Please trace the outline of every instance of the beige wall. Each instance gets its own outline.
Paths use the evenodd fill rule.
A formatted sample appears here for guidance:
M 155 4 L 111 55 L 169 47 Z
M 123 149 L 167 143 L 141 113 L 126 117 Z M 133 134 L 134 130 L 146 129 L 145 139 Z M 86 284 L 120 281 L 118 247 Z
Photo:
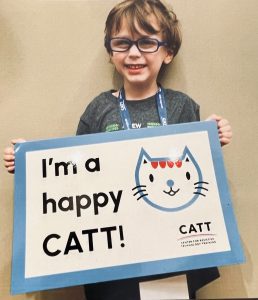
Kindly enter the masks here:
M 257 87 L 258 69 L 257 57 L 258 49 L 258 0 L 166 0 L 171 2 L 181 21 L 183 32 L 183 46 L 178 56 L 170 67 L 164 85 L 184 91 L 193 97 L 202 106 L 202 119 L 214 112 L 226 116 L 230 121 L 234 130 L 234 139 L 231 145 L 223 150 L 235 210 L 247 260 L 246 264 L 221 268 L 221 278 L 200 291 L 199 298 L 258 297 L 258 244 L 256 239 L 258 224 L 257 173 L 258 91 Z M 103 29 L 106 15 L 116 1 L 102 0 L 0 0 L 0 145 L 2 150 L 12 137 L 23 137 L 27 139 L 38 139 L 73 135 L 80 115 L 89 101 L 100 92 L 113 87 L 117 80 L 103 48 Z M 80 287 L 35 293 L 13 297 L 9 295 L 10 281 L 13 202 L 13 177 L 5 172 L 1 165 L 0 172 L 0 296 L 1 300 L 14 299 L 83 299 Z

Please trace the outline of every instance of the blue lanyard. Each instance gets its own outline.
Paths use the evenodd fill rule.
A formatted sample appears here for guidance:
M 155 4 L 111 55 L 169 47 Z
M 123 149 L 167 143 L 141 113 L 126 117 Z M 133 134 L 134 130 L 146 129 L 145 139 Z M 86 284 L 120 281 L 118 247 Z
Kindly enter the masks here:
M 132 129 L 132 124 L 129 112 L 126 106 L 125 99 L 125 93 L 124 88 L 121 88 L 119 92 L 119 96 L 118 97 L 119 101 L 120 113 L 123 125 L 123 129 Z M 162 126 L 166 126 L 167 124 L 167 115 L 166 106 L 163 88 L 161 87 L 160 86 L 155 96 L 160 122 Z

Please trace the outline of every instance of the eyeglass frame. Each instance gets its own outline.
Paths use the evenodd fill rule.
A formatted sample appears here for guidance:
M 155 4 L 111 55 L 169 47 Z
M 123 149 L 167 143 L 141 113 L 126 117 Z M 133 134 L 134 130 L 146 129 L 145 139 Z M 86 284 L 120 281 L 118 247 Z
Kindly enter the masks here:
M 135 45 L 140 52 L 143 53 L 154 53 L 158 51 L 161 46 L 168 46 L 168 43 L 165 41 L 160 41 L 154 38 L 143 37 L 136 40 L 132 40 L 127 38 L 117 37 L 116 37 L 108 40 L 109 49 L 114 52 L 125 52 L 130 50 L 133 45 Z M 140 40 L 151 40 L 157 42 L 157 49 L 154 51 L 143 51 L 140 49 L 138 44 Z M 124 50 L 113 50 L 111 47 L 111 41 L 114 40 L 119 40 L 117 39 L 125 40 L 129 42 L 128 45 L 128 49 Z

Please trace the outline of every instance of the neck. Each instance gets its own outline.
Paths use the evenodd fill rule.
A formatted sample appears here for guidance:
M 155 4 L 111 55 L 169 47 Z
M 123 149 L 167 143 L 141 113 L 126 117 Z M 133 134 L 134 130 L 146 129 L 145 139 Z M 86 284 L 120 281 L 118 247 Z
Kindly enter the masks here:
M 125 83 L 124 86 L 126 100 L 131 100 L 129 101 L 145 99 L 152 96 L 157 93 L 158 87 L 158 86 L 156 82 L 150 86 L 139 85 L 135 85 L 135 83 L 133 86 Z

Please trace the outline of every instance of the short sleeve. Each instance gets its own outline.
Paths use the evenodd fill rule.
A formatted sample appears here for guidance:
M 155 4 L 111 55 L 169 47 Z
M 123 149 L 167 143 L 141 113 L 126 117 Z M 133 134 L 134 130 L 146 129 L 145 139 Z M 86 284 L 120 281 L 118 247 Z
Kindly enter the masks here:
M 89 103 L 84 112 L 81 116 L 77 127 L 76 135 L 80 135 L 93 133 L 95 129 L 94 128 L 94 127 L 96 123 L 96 119 L 97 115 L 96 111 L 98 106 L 97 97 L 93 100 L 93 101 Z
M 190 122 L 200 121 L 200 107 L 195 101 L 188 97 L 188 98 L 185 99 L 182 109 L 179 122 L 181 123 Z

